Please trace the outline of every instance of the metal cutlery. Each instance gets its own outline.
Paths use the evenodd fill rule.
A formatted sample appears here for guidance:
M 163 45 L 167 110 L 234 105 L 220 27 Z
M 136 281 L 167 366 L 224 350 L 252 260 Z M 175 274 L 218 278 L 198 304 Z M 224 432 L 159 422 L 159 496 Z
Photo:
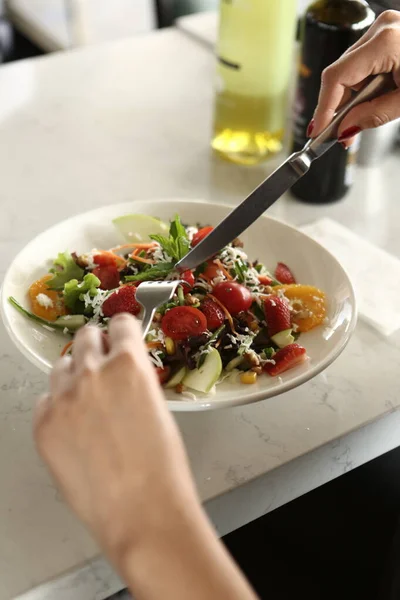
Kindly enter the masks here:
M 241 234 L 308 171 L 313 161 L 319 158 L 337 142 L 337 132 L 340 124 L 344 117 L 357 105 L 375 98 L 386 92 L 396 89 L 396 85 L 391 74 L 383 74 L 372 77 L 359 91 L 354 93 L 350 100 L 340 109 L 326 129 L 313 139 L 309 140 L 302 150 L 293 154 L 265 180 L 237 207 L 176 265 L 177 273 L 193 269 L 212 257 Z M 143 337 L 146 337 L 156 310 L 159 306 L 172 298 L 180 281 L 165 281 L 163 282 L 144 282 L 139 285 L 136 296 L 137 300 L 144 307 L 143 328 Z

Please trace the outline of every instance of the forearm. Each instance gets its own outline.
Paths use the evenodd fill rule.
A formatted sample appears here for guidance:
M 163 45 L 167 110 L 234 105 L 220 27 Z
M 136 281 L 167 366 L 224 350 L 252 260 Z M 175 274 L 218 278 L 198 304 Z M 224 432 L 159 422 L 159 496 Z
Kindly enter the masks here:
M 143 540 L 126 553 L 124 559 L 120 560 L 117 566 L 132 592 L 136 600 L 197 600 L 255 600 L 256 596 L 214 532 L 200 506 L 193 506 L 189 509 L 177 510 L 174 515 L 169 512 L 166 523 L 149 532 Z

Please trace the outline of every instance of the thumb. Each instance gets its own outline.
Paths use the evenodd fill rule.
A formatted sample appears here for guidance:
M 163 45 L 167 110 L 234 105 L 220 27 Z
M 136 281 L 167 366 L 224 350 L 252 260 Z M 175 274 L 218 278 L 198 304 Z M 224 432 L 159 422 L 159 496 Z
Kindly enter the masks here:
M 395 91 L 388 93 L 369 102 L 362 103 L 354 108 L 343 120 L 339 127 L 338 136 L 339 141 L 343 142 L 347 142 L 357 133 L 362 130 L 380 127 L 381 126 L 400 117 L 400 88 Z

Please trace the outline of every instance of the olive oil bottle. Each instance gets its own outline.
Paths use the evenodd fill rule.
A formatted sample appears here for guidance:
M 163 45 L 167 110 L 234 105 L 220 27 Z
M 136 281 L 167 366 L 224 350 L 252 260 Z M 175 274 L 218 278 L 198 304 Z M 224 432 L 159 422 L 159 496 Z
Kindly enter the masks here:
M 322 71 L 339 57 L 366 32 L 375 19 L 375 14 L 365 0 L 318 0 L 309 6 L 300 26 L 300 36 L 302 45 L 301 58 L 295 104 L 293 152 L 302 149 L 307 141 L 307 129 L 317 105 L 321 81 Z M 355 161 L 356 144 L 347 151 L 340 144 L 336 144 L 324 155 L 313 163 L 308 173 L 299 180 L 291 189 L 292 194 L 299 199 L 311 203 L 328 203 L 341 199 L 348 190 L 352 182 L 352 168 Z
M 219 38 L 217 50 L 217 79 L 214 122 L 214 136 L 212 142 L 213 149 L 227 159 L 242 164 L 256 164 L 281 150 L 286 124 L 288 90 L 293 70 L 295 34 L 297 17 L 297 0 L 221 0 Z

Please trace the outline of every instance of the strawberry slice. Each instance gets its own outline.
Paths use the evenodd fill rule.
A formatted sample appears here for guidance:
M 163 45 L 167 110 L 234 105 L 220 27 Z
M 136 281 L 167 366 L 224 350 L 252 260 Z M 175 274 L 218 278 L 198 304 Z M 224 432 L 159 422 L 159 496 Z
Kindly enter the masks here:
M 305 348 L 296 343 L 293 343 L 278 351 L 273 357 L 274 365 L 272 362 L 265 364 L 264 369 L 270 376 L 279 376 L 284 372 L 307 360 L 307 356 Z
M 278 263 L 278 264 L 275 271 L 275 277 L 280 283 L 285 284 L 292 284 L 296 283 L 296 280 L 288 266 L 283 263 Z
M 160 367 L 155 367 L 157 376 L 161 385 L 165 383 L 169 378 L 171 372 L 171 368 L 168 366 L 166 366 L 162 368 Z
M 209 298 L 206 298 L 200 308 L 207 320 L 207 327 L 211 332 L 221 326 L 224 322 L 226 317 L 223 311 L 218 304 Z
M 284 330 L 290 329 L 291 325 L 291 320 L 290 309 L 287 301 L 279 296 L 270 296 L 265 299 L 264 304 L 264 311 L 270 337 Z
M 108 264 L 110 265 L 100 266 L 96 267 L 92 272 L 100 281 L 100 288 L 104 290 L 111 290 L 119 287 L 120 279 L 120 275 L 118 270 L 115 264 Z
M 136 287 L 128 285 L 126 285 L 117 290 L 106 299 L 102 306 L 102 312 L 105 317 L 111 317 L 118 313 L 129 313 L 136 316 L 140 311 L 141 307 L 136 298 Z

